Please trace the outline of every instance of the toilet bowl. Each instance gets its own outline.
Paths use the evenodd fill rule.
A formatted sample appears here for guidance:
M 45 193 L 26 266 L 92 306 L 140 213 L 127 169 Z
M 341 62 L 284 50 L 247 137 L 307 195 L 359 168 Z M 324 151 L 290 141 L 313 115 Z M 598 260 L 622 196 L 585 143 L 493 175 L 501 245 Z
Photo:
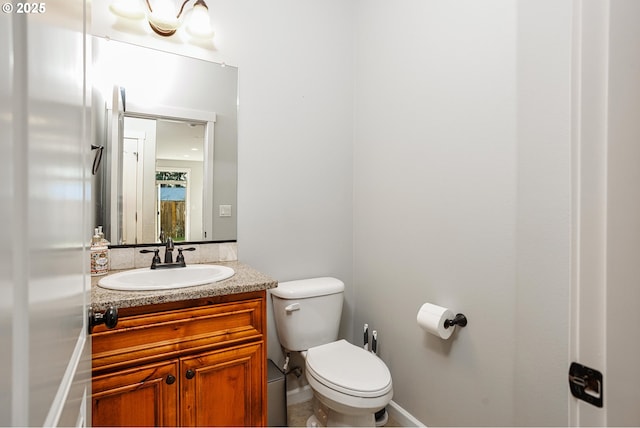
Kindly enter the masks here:
M 277 333 L 280 341 L 286 351 L 299 351 L 305 357 L 305 375 L 314 394 L 314 414 L 308 421 L 307 426 L 375 426 L 375 413 L 385 407 L 392 398 L 393 392 L 391 376 L 387 367 L 379 357 L 344 340 L 337 340 L 344 288 L 342 281 L 332 278 L 315 278 L 281 283 L 271 291 Z
M 306 377 L 317 399 L 326 406 L 327 418 L 332 426 L 375 426 L 374 414 L 388 404 L 393 394 L 390 372 L 382 360 L 373 354 L 344 340 L 334 342 L 309 349 L 305 361 Z

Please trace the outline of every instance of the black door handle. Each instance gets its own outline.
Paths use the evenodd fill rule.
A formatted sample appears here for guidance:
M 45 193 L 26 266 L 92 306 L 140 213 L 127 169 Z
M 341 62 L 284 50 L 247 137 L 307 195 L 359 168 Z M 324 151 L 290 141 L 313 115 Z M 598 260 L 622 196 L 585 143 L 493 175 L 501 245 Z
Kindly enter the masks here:
M 94 326 L 102 324 L 105 324 L 106 327 L 110 329 L 114 328 L 117 324 L 118 320 L 118 311 L 116 307 L 111 306 L 103 313 L 97 313 L 90 307 L 88 311 L 88 326 L 89 334 L 91 334 Z

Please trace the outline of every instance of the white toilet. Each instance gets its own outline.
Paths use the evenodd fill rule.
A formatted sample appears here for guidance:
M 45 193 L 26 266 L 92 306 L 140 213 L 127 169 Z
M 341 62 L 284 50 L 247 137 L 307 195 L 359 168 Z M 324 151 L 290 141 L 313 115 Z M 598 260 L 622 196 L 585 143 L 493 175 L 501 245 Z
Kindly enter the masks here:
M 344 340 L 337 340 L 343 301 L 344 283 L 336 278 L 324 277 L 279 283 L 277 288 L 271 290 L 276 328 L 281 345 L 288 351 L 300 351 L 304 357 L 306 377 L 314 393 L 314 415 L 307 421 L 307 426 L 321 425 L 330 426 L 375 426 L 375 413 L 385 407 L 393 396 L 391 375 L 383 361 L 375 355 Z

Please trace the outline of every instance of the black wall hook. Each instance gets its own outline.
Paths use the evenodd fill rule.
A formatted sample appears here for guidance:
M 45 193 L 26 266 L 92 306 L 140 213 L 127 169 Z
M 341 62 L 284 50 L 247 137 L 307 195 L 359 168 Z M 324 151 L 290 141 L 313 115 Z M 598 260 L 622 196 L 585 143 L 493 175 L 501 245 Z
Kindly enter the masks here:
M 460 313 L 459 313 L 451 320 L 449 319 L 445 320 L 444 325 L 445 329 L 457 325 L 461 327 L 463 327 L 467 325 L 467 320 L 466 316 Z

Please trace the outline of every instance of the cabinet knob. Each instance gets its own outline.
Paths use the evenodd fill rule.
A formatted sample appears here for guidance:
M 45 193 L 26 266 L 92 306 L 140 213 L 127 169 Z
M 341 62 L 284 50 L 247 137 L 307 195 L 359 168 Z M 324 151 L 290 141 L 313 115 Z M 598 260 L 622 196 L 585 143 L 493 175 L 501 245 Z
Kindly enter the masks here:
M 186 377 L 187 379 L 191 379 L 196 376 L 194 375 L 196 374 L 194 370 L 192 369 L 190 369 L 186 371 Z
M 169 385 L 174 384 L 176 380 L 175 376 L 171 375 L 168 375 L 166 379 L 166 383 Z

